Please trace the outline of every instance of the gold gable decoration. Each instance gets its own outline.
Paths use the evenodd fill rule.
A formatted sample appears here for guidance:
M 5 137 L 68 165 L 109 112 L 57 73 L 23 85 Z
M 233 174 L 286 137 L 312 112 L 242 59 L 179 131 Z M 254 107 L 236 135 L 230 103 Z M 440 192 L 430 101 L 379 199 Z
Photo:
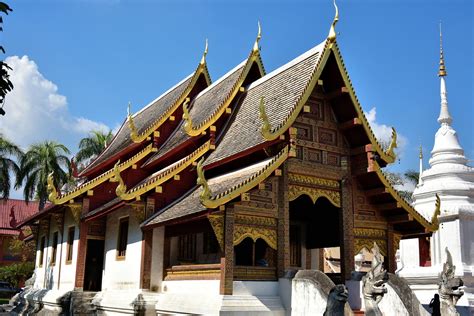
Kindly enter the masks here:
M 208 219 L 210 223 L 215 235 L 220 247 L 223 252 L 224 250 L 224 214 L 221 212 L 218 213 L 208 214 Z
M 242 225 L 235 225 L 234 228 L 233 245 L 235 246 L 241 243 L 245 238 L 249 237 L 255 242 L 260 238 L 264 240 L 272 249 L 277 250 L 277 234 L 275 229 L 257 227 Z
M 370 250 L 373 246 L 375 242 L 379 247 L 380 249 L 380 253 L 384 256 L 387 256 L 387 244 L 386 240 L 375 239 L 369 239 L 355 238 L 354 241 L 354 253 L 356 254 L 363 250 L 364 248 L 370 252 Z
M 289 189 L 288 194 L 289 201 L 293 201 L 302 195 L 306 195 L 310 197 L 314 205 L 320 197 L 324 197 L 328 199 L 333 205 L 337 207 L 341 207 L 341 199 L 339 191 L 334 191 L 325 189 L 308 187 L 296 185 L 289 185 Z

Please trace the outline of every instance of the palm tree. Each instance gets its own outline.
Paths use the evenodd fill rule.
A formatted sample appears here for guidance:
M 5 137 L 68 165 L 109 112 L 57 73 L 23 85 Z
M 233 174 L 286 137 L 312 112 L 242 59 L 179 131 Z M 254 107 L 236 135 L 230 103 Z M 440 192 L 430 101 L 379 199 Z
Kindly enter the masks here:
M 11 181 L 10 177 L 12 174 L 16 176 L 18 175 L 19 169 L 18 164 L 11 158 L 16 158 L 17 161 L 20 160 L 23 154 L 19 147 L 7 139 L 0 135 L 0 198 L 4 199 L 8 199 L 11 186 Z
M 90 158 L 98 156 L 105 148 L 107 144 L 112 140 L 113 135 L 111 131 L 105 132 L 97 130 L 90 132 L 88 137 L 81 139 L 79 145 L 79 150 L 75 157 L 76 162 L 80 163 L 85 161 Z
M 71 167 L 69 159 L 66 155 L 70 154 L 70 151 L 63 145 L 53 141 L 46 141 L 44 142 L 35 144 L 30 147 L 20 161 L 20 171 L 17 178 L 17 186 L 20 186 L 24 181 L 24 197 L 27 202 L 34 197 L 39 200 L 39 210 L 43 209 L 48 197 L 47 180 L 49 174 L 53 172 L 54 186 L 59 187 L 68 181 Z M 66 172 L 63 168 L 67 170 Z
M 407 180 L 415 185 L 417 185 L 419 180 L 419 172 L 412 170 L 407 170 L 404 174 L 404 176 Z

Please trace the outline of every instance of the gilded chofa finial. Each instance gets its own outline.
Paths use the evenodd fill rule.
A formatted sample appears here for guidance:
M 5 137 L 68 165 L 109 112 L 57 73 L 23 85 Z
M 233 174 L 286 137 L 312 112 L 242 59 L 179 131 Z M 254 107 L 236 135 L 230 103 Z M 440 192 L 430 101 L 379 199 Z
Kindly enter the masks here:
M 198 161 L 197 168 L 197 173 L 198 177 L 197 180 L 197 184 L 201 186 L 202 187 L 202 191 L 200 195 L 200 198 L 201 202 L 205 201 L 210 199 L 212 193 L 211 192 L 208 184 L 204 174 L 203 167 L 202 165 L 204 161 L 204 157 L 203 156 L 199 162 Z
M 122 178 L 121 179 L 119 164 L 120 166 L 120 160 L 118 160 L 113 169 L 114 177 L 109 181 L 114 182 L 119 182 L 119 183 L 116 189 L 116 194 L 119 198 L 120 197 L 126 193 L 127 189 L 125 184 Z
M 254 44 L 253 49 L 254 53 L 255 52 L 259 50 L 259 42 L 261 38 L 261 25 L 259 20 L 258 22 L 258 32 L 257 37 Z
M 261 131 L 262 135 L 266 138 L 266 134 L 267 135 L 271 134 L 271 126 L 268 117 L 266 113 L 265 106 L 265 101 L 263 95 L 260 99 L 260 103 L 259 108 L 260 118 L 262 121 L 262 126 Z
M 130 131 L 130 136 L 132 140 L 133 141 L 137 143 L 141 141 L 139 141 L 138 133 L 133 120 L 131 113 L 131 104 L 129 101 L 128 105 L 127 112 L 128 123 Z
M 200 64 L 203 65 L 206 63 L 206 58 L 208 51 L 208 39 L 206 39 L 205 44 L 205 50 L 204 50 L 202 58 Z
M 47 191 L 50 192 L 48 196 L 48 199 L 54 204 L 56 204 L 58 193 L 54 184 L 54 176 L 53 178 L 54 173 L 52 172 L 48 175 L 47 180 Z
M 188 96 L 185 100 L 185 101 L 183 104 L 183 113 L 182 118 L 184 122 L 185 120 L 184 127 L 185 131 L 189 134 L 192 130 L 192 122 L 189 111 L 188 105 L 190 101 L 190 99 Z
M 397 148 L 397 134 L 395 128 L 392 127 L 392 132 L 391 141 L 388 148 L 386 152 L 387 155 L 394 158 L 396 157 L 396 155 L 394 151 L 395 148 Z
M 431 220 L 431 224 L 435 227 L 436 227 L 436 231 L 439 227 L 439 217 L 441 213 L 441 203 L 440 198 L 438 194 L 435 194 L 436 198 L 435 207 L 435 211 L 433 215 Z
M 329 34 L 328 35 L 328 39 L 331 43 L 335 41 L 336 39 L 336 34 L 337 36 L 335 29 L 336 23 L 337 23 L 339 19 L 339 15 L 338 8 L 336 2 L 336 0 L 334 0 L 335 14 L 335 16 L 330 28 Z
M 440 56 L 439 69 L 438 76 L 441 77 L 447 76 L 447 73 L 444 60 L 444 55 L 442 43 L 442 36 L 441 21 L 439 25 L 440 33 Z

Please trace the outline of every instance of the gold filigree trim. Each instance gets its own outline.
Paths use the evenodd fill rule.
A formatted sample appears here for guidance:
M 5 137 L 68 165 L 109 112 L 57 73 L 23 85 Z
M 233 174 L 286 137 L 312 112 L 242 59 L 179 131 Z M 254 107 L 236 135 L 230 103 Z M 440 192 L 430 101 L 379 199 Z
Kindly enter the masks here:
M 339 181 L 328 179 L 315 177 L 306 175 L 291 173 L 289 173 L 288 177 L 289 181 L 301 184 L 308 185 L 312 185 L 328 187 L 336 189 L 340 189 L 340 185 Z
M 81 223 L 80 222 L 82 211 L 82 204 L 76 203 L 69 203 L 71 204 L 67 204 L 67 206 L 71 212 L 72 215 L 75 223 L 77 224 Z
M 341 199 L 339 191 L 335 191 L 324 189 L 308 187 L 296 185 L 289 185 L 289 189 L 288 194 L 289 201 L 293 201 L 302 195 L 306 195 L 310 197 L 314 204 L 320 197 L 324 197 L 328 199 L 333 205 L 337 207 L 341 207 Z
M 245 238 L 249 237 L 255 242 L 260 238 L 264 240 L 271 248 L 277 250 L 277 234 L 275 229 L 271 229 L 256 227 L 241 225 L 235 225 L 234 230 L 233 245 L 235 246 L 241 243 Z
M 353 232 L 355 237 L 367 237 L 379 239 L 385 239 L 387 235 L 386 230 L 369 228 L 354 228 Z
M 222 213 L 214 213 L 208 215 L 208 219 L 210 223 L 215 235 L 220 247 L 223 252 L 225 248 L 224 245 L 224 214 Z
M 260 170 L 251 175 L 251 176 L 240 183 L 215 196 L 212 194 L 202 168 L 203 159 L 197 164 L 197 173 L 198 175 L 197 184 L 202 186 L 202 190 L 200 197 L 201 203 L 208 208 L 216 208 L 230 201 L 253 188 L 262 182 L 274 172 L 288 157 L 288 146 L 284 146 L 286 147 Z
M 102 183 L 114 177 L 114 168 L 110 169 L 104 173 L 89 181 L 75 188 L 71 191 L 60 196 L 59 195 L 54 185 L 53 180 L 53 174 L 48 175 L 48 191 L 50 192 L 48 197 L 50 201 L 54 204 L 62 204 L 73 199 L 90 190 Z M 152 152 L 156 152 L 156 148 L 153 147 L 153 144 L 149 144 L 149 145 L 126 161 L 118 164 L 118 168 L 121 172 L 129 168 Z
M 119 198 L 123 200 L 130 200 L 138 197 L 152 189 L 154 189 L 165 182 L 171 179 L 184 170 L 204 154 L 211 148 L 211 144 L 209 140 L 192 153 L 154 177 L 136 186 L 128 191 L 126 186 L 121 177 L 119 168 L 114 168 L 114 175 L 113 182 L 120 182 L 116 189 L 116 193 Z
M 404 209 L 415 219 L 427 230 L 433 232 L 439 230 L 439 222 L 437 218 L 440 213 L 435 211 L 435 215 L 430 223 L 408 203 L 405 201 L 393 187 L 386 177 L 385 175 L 376 161 L 373 162 L 375 168 L 375 172 L 387 190 L 392 196 L 401 206 Z
M 387 256 L 387 244 L 386 240 L 376 239 L 369 239 L 355 238 L 354 241 L 354 254 L 358 254 L 361 250 L 365 249 L 370 252 L 370 248 L 371 250 L 375 242 L 380 248 L 380 252 L 383 256 Z
M 239 214 L 235 214 L 235 222 L 238 224 L 251 225 L 270 226 L 275 227 L 277 224 L 277 219 L 275 218 L 259 216 L 255 216 Z
M 261 34 L 260 23 L 259 25 L 259 33 L 256 40 L 255 45 L 257 45 L 257 51 L 253 48 L 239 77 L 226 97 L 222 103 L 212 112 L 210 116 L 196 126 L 194 126 L 188 112 L 188 114 L 184 128 L 186 132 L 189 136 L 196 136 L 201 134 L 218 120 L 221 115 L 226 112 L 226 110 L 229 106 L 239 91 L 255 61 L 259 69 L 262 76 L 265 75 L 265 72 L 258 47 L 258 42 L 261 38 Z M 183 110 L 184 112 L 184 105 Z

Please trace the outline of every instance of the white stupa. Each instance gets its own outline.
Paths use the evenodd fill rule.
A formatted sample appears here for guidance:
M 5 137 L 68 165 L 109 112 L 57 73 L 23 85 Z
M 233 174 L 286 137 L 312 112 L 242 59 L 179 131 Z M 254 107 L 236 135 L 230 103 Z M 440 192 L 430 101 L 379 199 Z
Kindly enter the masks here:
M 449 112 L 448 106 L 446 80 L 447 75 L 443 53 L 441 31 L 440 34 L 440 64 L 439 68 L 441 108 L 438 120 L 440 127 L 436 133 L 434 145 L 429 162 L 430 168 L 422 171 L 422 154 L 420 150 L 420 175 L 419 182 L 413 193 L 413 207 L 429 220 L 433 217 L 436 194 L 440 197 L 441 202 L 440 229 L 433 234 L 430 240 L 430 246 L 431 266 L 420 267 L 420 243 L 418 239 L 403 240 L 400 245 L 400 265 L 398 274 L 406 278 L 422 303 L 427 305 L 438 289 L 437 282 L 438 276 L 446 259 L 445 249 L 447 246 L 453 257 L 453 262 L 456 267 L 456 275 L 462 278 L 465 284 L 465 294 L 456 305 L 460 308 L 461 315 L 474 315 L 474 168 L 468 166 L 468 160 L 464 155 L 464 151 L 459 142 L 457 134 L 451 125 L 453 120 Z

